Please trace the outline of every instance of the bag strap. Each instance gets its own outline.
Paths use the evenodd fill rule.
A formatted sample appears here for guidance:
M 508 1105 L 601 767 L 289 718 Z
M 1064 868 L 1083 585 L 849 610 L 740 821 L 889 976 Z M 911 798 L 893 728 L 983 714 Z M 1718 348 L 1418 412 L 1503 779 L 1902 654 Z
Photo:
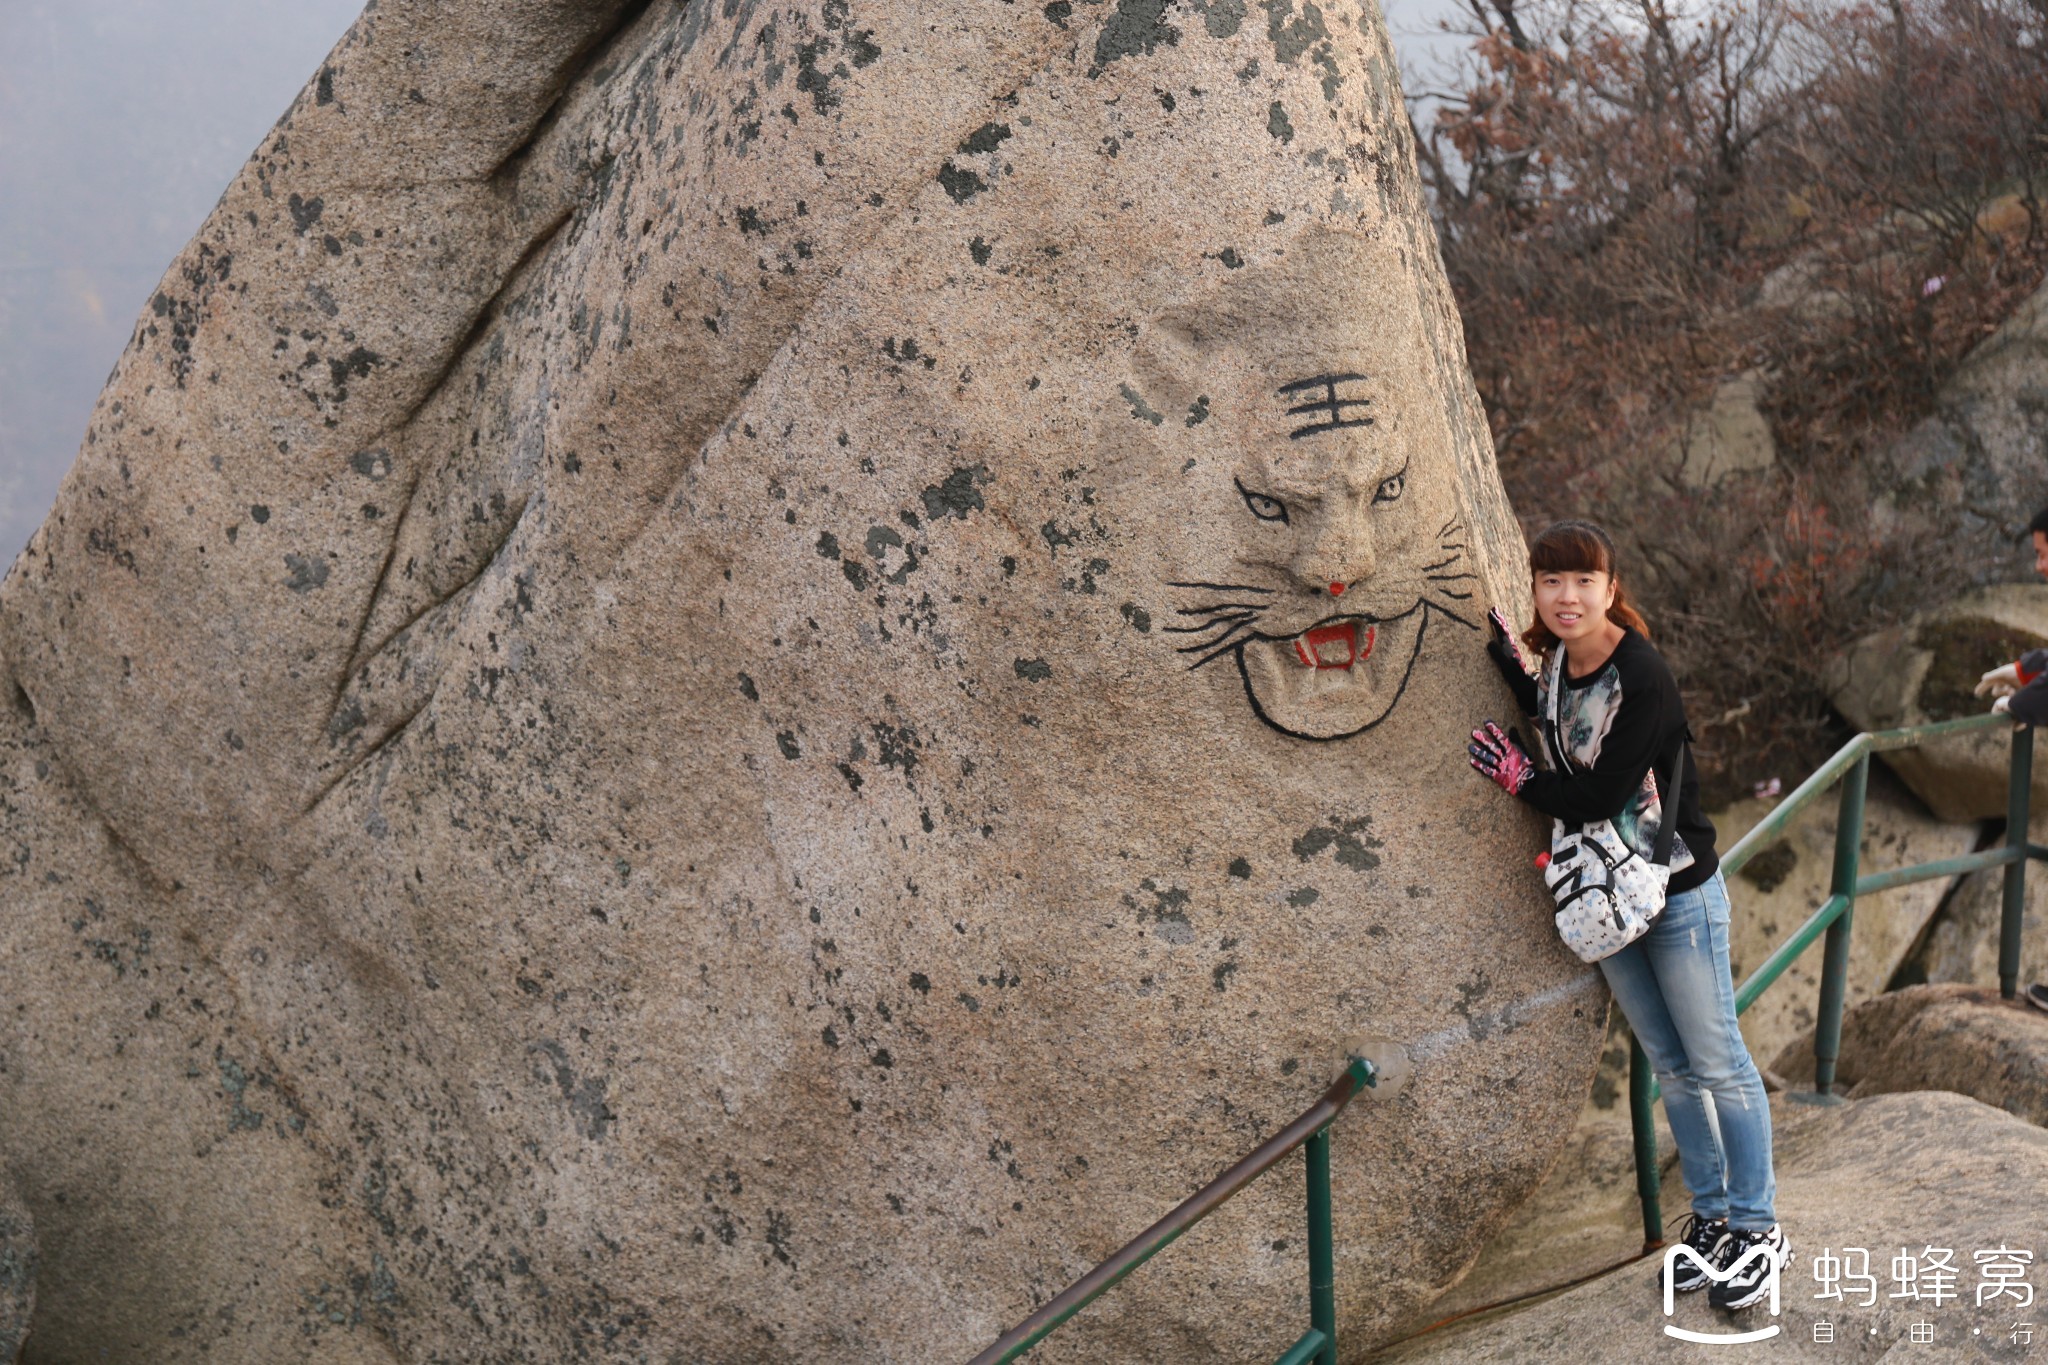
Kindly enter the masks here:
M 1572 775 L 1575 767 L 1563 744 L 1559 722 L 1559 697 L 1563 676 L 1564 646 L 1560 640 L 1553 648 L 1548 673 L 1544 711 L 1542 722 L 1545 742 L 1550 750 L 1553 764 L 1563 775 Z
M 1676 759 L 1673 765 L 1671 786 L 1668 791 L 1660 791 L 1661 818 L 1659 832 L 1652 851 L 1652 861 L 1660 866 L 1669 867 L 1681 796 L 1682 784 L 1688 756 L 1689 728 L 1682 728 L 1677 743 Z

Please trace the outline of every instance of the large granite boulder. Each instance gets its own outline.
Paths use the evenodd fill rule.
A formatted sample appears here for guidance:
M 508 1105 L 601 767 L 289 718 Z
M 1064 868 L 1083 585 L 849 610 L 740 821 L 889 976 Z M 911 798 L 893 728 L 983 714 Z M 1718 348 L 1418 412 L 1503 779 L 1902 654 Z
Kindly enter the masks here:
M 1945 606 L 1864 638 L 1829 666 L 1826 680 L 1833 704 L 1858 729 L 1877 731 L 1983 712 L 1990 703 L 1971 694 L 1982 673 L 2048 643 L 2048 584 L 2007 584 L 1968 593 Z M 2011 731 L 2000 730 L 1941 739 L 1880 756 L 1943 821 L 1958 822 L 2006 815 Z M 2040 756 L 2034 764 L 2032 802 L 2048 811 L 2048 756 Z
M 1875 997 L 1845 1012 L 1836 1078 L 1842 1091 L 1855 1097 L 1915 1090 L 1947 1090 L 1970 1096 L 2048 1128 L 2048 1015 L 2020 1000 L 2004 1000 L 1993 987 L 1946 983 L 1914 986 Z M 1813 1069 L 1811 1036 L 1787 1047 L 1773 1069 L 1811 1084 Z
M 0 588 L 0 942 L 12 974 L 0 1040 L 0 1156 L 18 1172 L 44 1254 L 35 1346 L 53 1360 L 960 1360 L 1312 1100 L 1348 1033 L 1408 1039 L 1417 1077 L 1396 1101 L 1358 1105 L 1336 1140 L 1346 1334 L 1368 1344 L 1449 1283 L 1544 1171 L 1580 1109 L 1606 1012 L 1596 977 L 1554 943 L 1531 855 L 1543 830 L 1464 765 L 1467 727 L 1508 703 L 1480 649 L 1483 608 L 1526 601 L 1519 534 L 1501 494 L 1418 185 L 1393 63 L 1377 13 L 1274 2 L 827 0 L 804 4 L 381 0 L 337 47 L 150 299 L 51 516 Z M 1297 1182 L 1268 1180 L 1064 1332 L 1047 1359 L 1238 1360 L 1277 1352 L 1305 1322 Z
M 1374 1355 L 1375 1365 L 1475 1365 L 1479 1362 L 1573 1361 L 1596 1365 L 1633 1365 L 1646 1360 L 1697 1360 L 1742 1354 L 1671 1338 L 1664 1328 L 1722 1334 L 1781 1329 L 1750 1349 L 1779 1360 L 1817 1362 L 2029 1360 L 2040 1358 L 2040 1209 L 2048 1194 L 2048 1132 L 1960 1094 L 1925 1092 L 1884 1095 L 1831 1108 L 1774 1105 L 1779 1215 L 1795 1245 L 1796 1258 L 1781 1280 L 1779 1316 L 1761 1304 L 1734 1315 L 1713 1310 L 1702 1293 L 1680 1297 L 1666 1319 L 1656 1277 L 1659 1260 L 1648 1256 L 1573 1289 L 1508 1311 L 1453 1324 Z M 1909 1297 L 1896 1297 L 1895 1259 L 1906 1250 L 1917 1266 L 1928 1247 L 1947 1249 L 1958 1272 L 1942 1304 Z M 1990 1300 L 1977 1302 L 1985 1278 L 1974 1253 L 2004 1249 L 2032 1253 L 2029 1261 L 1999 1260 L 2000 1266 L 2020 1265 L 2033 1291 L 2024 1303 L 1993 1274 Z M 1823 1253 L 1832 1258 L 1832 1286 L 1814 1273 Z M 1874 1275 L 1874 1296 L 1844 1271 L 1849 1275 Z M 2021 1322 L 2030 1325 L 2023 1341 L 2013 1330 Z

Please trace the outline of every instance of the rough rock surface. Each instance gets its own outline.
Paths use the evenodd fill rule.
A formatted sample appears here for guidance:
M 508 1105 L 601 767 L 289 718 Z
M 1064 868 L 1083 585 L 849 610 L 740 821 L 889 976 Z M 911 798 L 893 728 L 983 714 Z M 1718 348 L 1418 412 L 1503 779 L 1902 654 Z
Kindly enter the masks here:
M 2048 411 L 2041 399 L 2048 386 L 2048 288 L 2037 292 L 1967 356 L 1936 400 L 1936 411 L 1890 448 L 1873 453 L 1869 474 L 1876 529 L 1885 540 L 1914 540 L 1927 554 L 1915 567 L 1938 583 L 1990 584 L 2021 579 L 2028 572 L 2024 527 L 2042 502 L 2041 470 L 2048 455 Z M 2011 216 L 1993 203 L 1980 223 L 1987 242 Z
M 1417 1079 L 1396 1101 L 1348 1116 L 1337 1150 L 1345 1330 L 1362 1347 L 1450 1282 L 1543 1172 L 1579 1110 L 1605 1015 L 1597 979 L 1554 943 L 1530 855 L 1541 829 L 1464 766 L 1467 727 L 1505 702 L 1475 628 L 1488 601 L 1522 599 L 1522 563 L 1421 200 L 1385 30 L 1374 11 L 1227 0 L 821 0 L 817 3 L 381 0 L 318 72 L 149 301 L 50 518 L 0 587 L 0 947 L 13 973 L 0 1041 L 0 1148 L 36 1218 L 43 1257 L 34 1350 L 50 1360 L 959 1360 L 1311 1101 L 1351 1031 L 1410 1039 Z M 1298 1185 L 1271 1179 L 1065 1331 L 1048 1359 L 1238 1360 L 1276 1353 L 1305 1319 Z
M 1836 1078 L 1842 1091 L 1855 1097 L 1915 1090 L 1947 1090 L 1966 1095 L 2048 1127 L 2048 1015 L 2020 1000 L 2005 1001 L 1993 987 L 1944 984 L 1916 986 L 1879 996 L 1845 1012 Z M 1811 1037 L 1788 1046 L 1773 1069 L 1811 1085 L 1813 1070 Z
M 1981 673 L 2048 643 L 2048 584 L 2010 584 L 1971 592 L 1944 607 L 1863 639 L 1832 664 L 1826 681 L 1835 706 L 1854 726 L 1873 731 L 1980 713 L 1989 703 L 1970 694 Z M 1959 822 L 2005 815 L 2011 731 L 2001 730 L 1944 739 L 1879 755 L 1943 821 Z M 2032 798 L 2036 808 L 2048 810 L 2048 762 L 2036 758 Z
M 1707 405 L 1685 417 L 1673 439 L 1672 451 L 1681 481 L 1694 488 L 1715 486 L 1738 474 L 1770 469 L 1778 459 L 1775 440 L 1759 406 L 1763 383 L 1755 376 L 1746 374 L 1727 379 L 1716 387 Z
M 1485 1247 L 1465 1278 L 1417 1317 L 1408 1330 L 1595 1274 L 1639 1254 L 1644 1241 L 1629 1112 L 1625 1102 L 1607 1109 L 1589 1105 L 1550 1173 L 1532 1197 Z M 1684 1206 L 1675 1145 L 1660 1105 L 1655 1112 L 1664 1205 L 1673 1210 Z
M 1939 915 L 1931 922 L 1907 964 L 1908 980 L 1996 985 L 2003 910 L 2004 868 L 1994 868 L 1970 874 L 1947 895 Z M 2027 864 L 2024 883 L 2019 984 L 2048 979 L 2048 867 L 2035 860 Z M 2048 809 L 2032 816 L 2030 841 L 2048 845 Z
M 15 1363 L 23 1349 L 34 1309 L 37 1256 L 33 1223 L 28 1210 L 4 1175 L 0 1175 L 0 1362 Z
M 2048 1132 L 1961 1095 L 1925 1092 L 1874 1097 L 1833 1108 L 1774 1106 L 1779 1215 L 1795 1242 L 1797 1258 L 1781 1282 L 1779 1336 L 1752 1349 L 1773 1359 L 1822 1363 L 2036 1361 L 2048 1358 L 2048 1342 L 2040 1331 L 2040 1210 L 2048 1199 Z M 1584 1362 L 1588 1365 L 1631 1365 L 1644 1360 L 1699 1360 L 1740 1354 L 1665 1337 L 1665 1323 L 1698 1332 L 1759 1331 L 1774 1322 L 1762 1304 L 1735 1316 L 1711 1309 L 1702 1293 L 1679 1298 L 1672 1318 L 1664 1318 L 1654 1259 L 1644 1259 L 1556 1297 L 1444 1328 L 1373 1356 L 1378 1365 L 1453 1365 L 1460 1362 Z M 1904 1247 L 1918 1257 L 1927 1246 L 1952 1249 L 1962 1298 L 1936 1306 L 1890 1297 L 1892 1260 Z M 2033 1304 L 2019 1305 L 2010 1292 L 1979 1306 L 1975 1251 L 2032 1250 Z M 1828 1250 L 1839 1262 L 1848 1248 L 1863 1248 L 1876 1281 L 1875 1304 L 1851 1285 L 1841 1301 L 1818 1300 L 1817 1253 Z M 1931 1323 L 1932 1341 L 1911 1340 L 1915 1322 Z M 2014 1323 L 2031 1322 L 2030 1341 L 2015 1339 Z M 1829 1340 L 1817 1342 L 1815 1327 L 1824 1321 Z

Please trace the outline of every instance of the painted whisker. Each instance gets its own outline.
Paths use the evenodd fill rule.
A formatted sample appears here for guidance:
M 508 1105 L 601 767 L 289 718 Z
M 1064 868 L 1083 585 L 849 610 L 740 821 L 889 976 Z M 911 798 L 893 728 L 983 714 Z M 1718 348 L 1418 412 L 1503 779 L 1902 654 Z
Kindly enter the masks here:
M 1205 634 L 1218 626 L 1226 626 L 1222 634 L 1218 634 L 1207 641 L 1195 641 L 1190 645 L 1179 645 L 1177 653 L 1189 653 L 1198 649 L 1206 649 L 1241 626 L 1247 626 L 1257 619 L 1253 616 L 1226 616 L 1220 620 L 1207 620 L 1198 626 L 1165 626 L 1165 630 L 1174 630 L 1174 634 Z
M 1433 612 L 1476 632 L 1479 628 L 1478 624 L 1433 598 L 1425 599 L 1425 605 L 1429 612 Z M 1472 595 L 1445 594 L 1462 600 Z
M 1181 588 L 1198 589 L 1222 592 L 1250 592 L 1271 595 L 1278 590 L 1246 584 L 1220 583 L 1197 581 L 1170 581 L 1167 586 Z
M 1189 671 L 1193 671 L 1226 654 L 1231 653 L 1243 645 L 1244 640 L 1234 640 L 1227 635 L 1211 651 L 1189 665 Z M 1232 634 L 1247 627 L 1240 626 L 1233 628 Z
M 1220 624 L 1230 623 L 1249 622 L 1257 618 L 1251 614 L 1224 615 L 1198 624 L 1161 627 L 1166 633 L 1205 633 Z
M 1238 611 L 1261 612 L 1267 609 L 1266 604 L 1260 603 L 1245 603 L 1225 602 L 1190 608 L 1178 608 L 1175 614 L 1185 616 L 1206 615 L 1229 611 Z

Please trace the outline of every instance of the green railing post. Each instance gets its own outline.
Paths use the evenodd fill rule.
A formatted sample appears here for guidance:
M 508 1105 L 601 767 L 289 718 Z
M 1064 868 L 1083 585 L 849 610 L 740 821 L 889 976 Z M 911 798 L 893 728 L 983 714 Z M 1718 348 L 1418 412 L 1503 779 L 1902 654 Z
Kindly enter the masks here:
M 1315 1359 L 1318 1365 L 1337 1365 L 1336 1320 L 1334 1285 L 1334 1249 L 1330 1166 L 1330 1132 L 1326 1126 L 1305 1143 L 1311 1326 L 1322 1334 L 1324 1342 Z
M 1314 1365 L 1320 1358 L 1326 1339 L 1321 1331 L 1311 1328 L 1288 1349 L 1273 1365 Z
M 1637 1188 L 1642 1218 L 1645 1250 L 1653 1250 L 1663 1245 L 1660 1187 L 1654 1114 L 1654 1081 L 1650 1065 L 1640 1042 L 1631 1035 L 1629 1069 L 1629 1097 Z
M 2034 748 L 2032 727 L 2018 724 L 2013 731 L 2009 774 L 2007 848 L 2014 853 L 2004 872 L 2003 903 L 1999 957 L 2000 994 L 2010 1001 L 2016 994 L 2020 967 L 2021 927 L 2025 904 L 2025 873 L 2030 815 L 2031 772 Z
M 1845 1003 L 1849 954 L 1870 761 L 1867 753 L 1859 757 L 1843 778 L 1830 895 L 1844 900 L 1842 911 L 1826 930 L 1815 1041 L 1815 1097 L 1830 1097 L 1839 1053 L 1842 1018 Z

